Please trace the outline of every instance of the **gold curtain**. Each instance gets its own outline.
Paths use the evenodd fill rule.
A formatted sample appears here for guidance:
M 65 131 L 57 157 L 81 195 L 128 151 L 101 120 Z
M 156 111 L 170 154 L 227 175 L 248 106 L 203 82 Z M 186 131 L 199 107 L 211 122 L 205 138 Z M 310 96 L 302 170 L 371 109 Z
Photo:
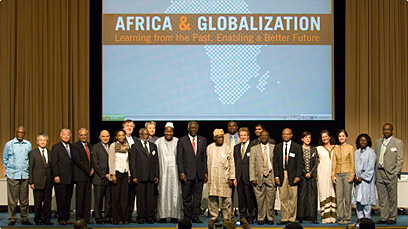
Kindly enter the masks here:
M 404 141 L 406 156 L 408 152 L 408 96 L 408 2 L 404 0 L 346 0 L 346 73 L 345 124 L 349 134 L 350 144 L 354 142 L 359 133 L 367 133 L 371 136 L 373 141 L 378 138 L 382 137 L 382 127 L 384 123 L 392 123 L 394 127 L 394 136 Z M 403 171 L 408 171 L 408 157 L 405 157 Z
M 14 137 L 15 128 L 19 125 L 24 125 L 26 130 L 26 138 L 32 142 L 33 147 L 37 147 L 35 136 L 42 131 L 50 136 L 49 147 L 60 140 L 59 133 L 61 128 L 71 128 L 74 142 L 77 135 L 77 130 L 81 127 L 89 128 L 89 1 L 83 0 L 1 0 L 0 5 L 0 74 L 1 80 L 0 99 L 1 103 L 0 110 L 0 147 L 2 156 L 5 142 Z M 4 166 L 1 162 L 0 175 L 4 177 Z

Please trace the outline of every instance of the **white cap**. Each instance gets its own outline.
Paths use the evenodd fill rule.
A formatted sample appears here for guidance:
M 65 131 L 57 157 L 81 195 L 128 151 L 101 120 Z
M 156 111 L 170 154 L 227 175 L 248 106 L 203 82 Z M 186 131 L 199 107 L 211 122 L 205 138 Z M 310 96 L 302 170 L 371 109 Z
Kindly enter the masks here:
M 165 128 L 168 127 L 170 127 L 174 129 L 174 126 L 172 122 L 167 122 L 165 126 Z

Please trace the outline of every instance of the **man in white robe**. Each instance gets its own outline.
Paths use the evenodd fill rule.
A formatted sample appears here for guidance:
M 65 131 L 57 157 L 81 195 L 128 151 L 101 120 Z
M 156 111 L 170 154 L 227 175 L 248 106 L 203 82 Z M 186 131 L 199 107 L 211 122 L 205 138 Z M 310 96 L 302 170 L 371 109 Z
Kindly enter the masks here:
M 178 223 L 178 219 L 181 218 L 181 185 L 179 180 L 176 160 L 177 146 L 178 138 L 174 137 L 174 127 L 173 123 L 169 122 L 165 125 L 164 136 L 158 139 L 155 143 L 158 149 L 159 163 L 160 177 L 161 179 L 158 186 L 158 211 L 159 223 L 166 223 L 167 218 L 170 218 L 170 223 Z

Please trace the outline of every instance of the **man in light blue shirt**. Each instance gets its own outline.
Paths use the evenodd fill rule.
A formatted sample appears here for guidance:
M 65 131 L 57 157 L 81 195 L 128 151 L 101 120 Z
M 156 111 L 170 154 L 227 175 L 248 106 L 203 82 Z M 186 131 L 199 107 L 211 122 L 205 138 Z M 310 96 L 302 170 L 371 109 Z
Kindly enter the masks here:
M 20 207 L 21 211 L 20 216 L 22 225 L 33 225 L 28 218 L 29 210 L 28 203 L 29 205 L 28 199 L 29 157 L 29 153 L 32 147 L 30 142 L 24 139 L 25 134 L 25 130 L 23 126 L 19 126 L 16 130 L 15 135 L 16 137 L 5 144 L 3 155 L 3 162 L 6 169 L 8 199 L 9 227 L 15 224 L 17 220 L 16 213 L 16 207 L 19 200 L 20 202 Z

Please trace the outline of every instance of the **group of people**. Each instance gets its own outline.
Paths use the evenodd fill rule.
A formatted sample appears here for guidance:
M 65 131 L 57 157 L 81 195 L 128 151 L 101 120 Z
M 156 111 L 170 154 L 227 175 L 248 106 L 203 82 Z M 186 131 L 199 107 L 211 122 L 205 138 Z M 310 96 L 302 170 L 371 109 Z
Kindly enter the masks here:
M 281 221 L 276 223 L 282 225 L 295 222 L 311 221 L 317 224 L 318 194 L 322 223 L 334 223 L 347 224 L 351 223 L 351 204 L 356 204 L 358 219 L 370 218 L 371 206 L 376 204 L 376 188 L 382 217 L 377 223 L 395 224 L 397 217 L 397 182 L 404 158 L 403 142 L 393 136 L 393 126 L 387 122 L 383 127 L 383 137 L 375 141 L 375 152 L 369 134 L 360 134 L 355 141 L 356 148 L 347 143 L 348 133 L 344 130 L 338 131 L 337 140 L 326 129 L 320 132 L 318 147 L 310 146 L 312 132 L 304 131 L 301 136 L 302 145 L 292 141 L 292 130 L 286 127 L 282 132 L 283 141 L 277 144 L 260 123 L 255 126 L 256 139 L 250 140 L 250 130 L 246 127 L 238 128 L 236 121 L 229 121 L 227 134 L 223 129 L 214 129 L 213 134 L 214 142 L 208 145 L 206 138 L 198 135 L 199 126 L 197 122 L 189 122 L 187 128 L 188 134 L 180 138 L 174 137 L 174 125 L 170 122 L 166 123 L 163 138 L 155 136 L 156 122 L 146 122 L 145 127 L 139 130 L 139 138 L 133 136 L 134 122 L 127 119 L 114 134 L 114 142 L 110 143 L 110 133 L 104 129 L 99 134 L 100 142 L 94 145 L 88 143 L 89 131 L 82 127 L 78 132 L 79 140 L 71 145 L 71 130 L 63 128 L 60 133 L 61 141 L 47 150 L 48 136 L 42 133 L 37 136 L 37 147 L 32 149 L 30 142 L 24 139 L 25 129 L 21 125 L 16 129 L 15 138 L 6 143 L 3 154 L 3 162 L 6 168 L 8 200 L 9 226 L 16 223 L 16 205 L 20 200 L 21 224 L 32 225 L 28 217 L 28 186 L 34 191 L 34 220 L 37 225 L 51 225 L 51 192 L 55 188 L 59 225 L 73 224 L 70 218 L 70 207 L 74 184 L 76 185 L 76 218 L 91 224 L 91 207 L 92 183 L 94 192 L 94 215 L 97 224 L 111 223 L 118 224 L 139 223 L 170 222 L 175 223 L 183 217 L 193 223 L 203 223 L 200 219 L 203 184 L 208 184 L 208 209 L 211 217 L 208 226 L 213 227 L 219 220 L 219 201 L 222 208 L 223 224 L 234 223 L 233 199 L 235 188 L 238 195 L 239 217 L 244 228 L 250 228 L 249 224 L 274 224 L 275 197 L 278 190 L 281 206 Z M 137 218 L 133 218 L 134 204 L 137 196 Z

